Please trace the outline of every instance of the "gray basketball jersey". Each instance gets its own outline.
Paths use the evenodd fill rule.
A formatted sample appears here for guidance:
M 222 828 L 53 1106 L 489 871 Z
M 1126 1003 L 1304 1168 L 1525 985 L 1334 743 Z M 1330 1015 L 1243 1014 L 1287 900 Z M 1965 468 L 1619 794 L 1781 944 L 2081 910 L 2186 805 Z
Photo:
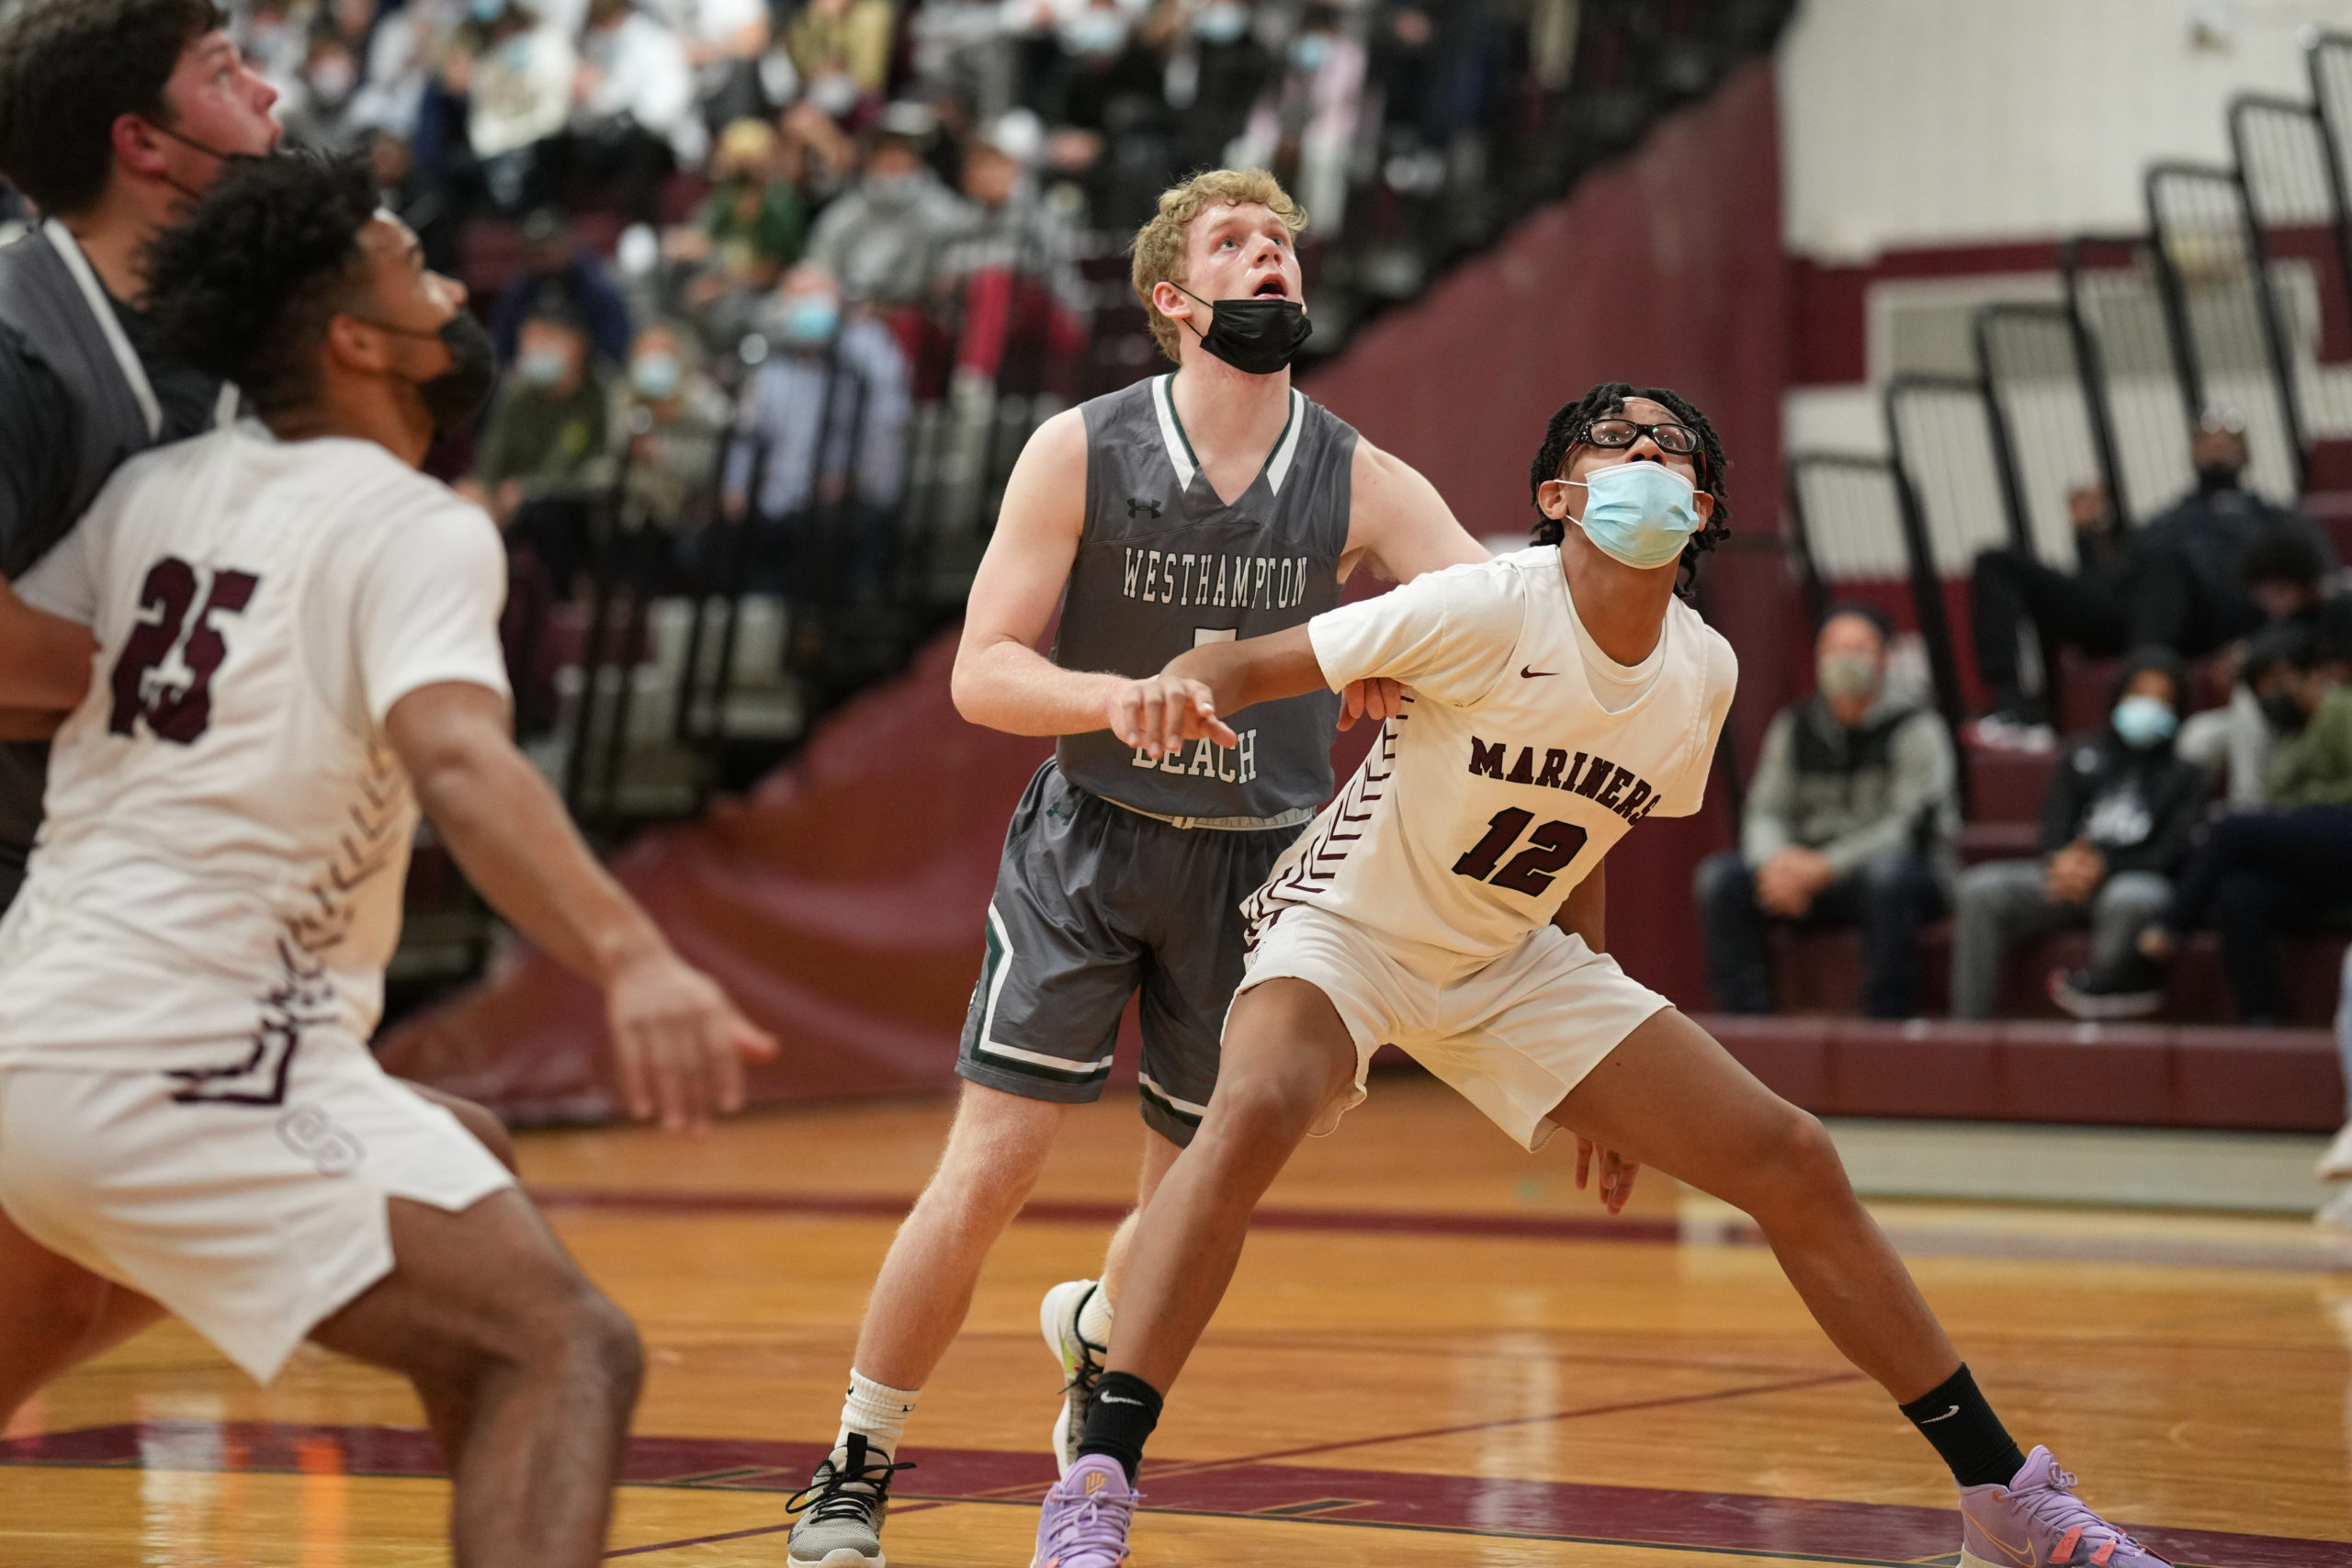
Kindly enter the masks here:
M 1088 438 L 1086 525 L 1068 586 L 1052 657 L 1061 667 L 1143 678 L 1202 642 L 1261 636 L 1302 624 L 1339 602 L 1337 572 L 1348 536 L 1354 429 L 1293 389 L 1289 421 L 1262 470 L 1230 507 L 1220 501 L 1193 454 L 1171 400 L 1172 375 L 1163 375 L 1081 405 Z M 1223 715 L 1240 740 L 1233 749 L 1202 739 L 1160 761 L 1117 740 L 1107 728 L 1060 739 L 1057 755 L 1061 773 L 1089 793 L 1148 812 L 1233 828 L 1305 821 L 1332 792 L 1329 755 L 1339 707 L 1338 694 L 1322 691 Z

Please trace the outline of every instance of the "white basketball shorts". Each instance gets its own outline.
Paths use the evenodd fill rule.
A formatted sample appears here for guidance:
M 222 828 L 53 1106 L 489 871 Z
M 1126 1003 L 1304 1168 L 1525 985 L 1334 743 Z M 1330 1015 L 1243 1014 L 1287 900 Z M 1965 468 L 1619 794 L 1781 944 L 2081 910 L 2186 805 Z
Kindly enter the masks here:
M 0 1068 L 0 1207 L 34 1242 L 105 1278 L 146 1295 L 196 1329 L 256 1380 L 267 1383 L 311 1330 L 392 1269 L 387 1201 L 397 1196 L 456 1213 L 514 1183 L 507 1170 L 449 1113 L 381 1071 L 363 1043 L 338 1029 L 305 1029 L 279 1079 L 242 1085 L 238 1097 L 206 1098 L 203 1082 L 162 1072 L 85 1071 L 45 1066 Z
M 1634 1029 L 1670 1002 L 1626 976 L 1612 958 L 1547 924 L 1500 955 L 1484 962 L 1438 949 L 1396 942 L 1310 904 L 1286 907 L 1260 931 L 1237 997 L 1274 977 L 1296 977 L 1316 986 L 1330 1000 L 1355 1043 L 1358 1061 L 1352 1090 L 1318 1120 L 1316 1134 L 1332 1132 L 1343 1112 L 1364 1100 L 1367 1065 L 1380 1045 L 1393 1043 L 1453 1088 L 1531 1152 L 1558 1131 L 1548 1113 Z

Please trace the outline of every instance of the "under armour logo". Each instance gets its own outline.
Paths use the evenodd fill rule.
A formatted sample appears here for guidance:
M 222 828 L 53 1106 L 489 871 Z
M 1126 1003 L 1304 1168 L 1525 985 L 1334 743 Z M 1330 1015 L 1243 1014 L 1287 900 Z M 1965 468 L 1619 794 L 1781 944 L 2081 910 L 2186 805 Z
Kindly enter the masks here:
M 1163 505 L 1162 501 L 1131 496 L 1126 502 L 1129 517 L 1133 520 L 1147 513 L 1155 520 L 1160 516 Z

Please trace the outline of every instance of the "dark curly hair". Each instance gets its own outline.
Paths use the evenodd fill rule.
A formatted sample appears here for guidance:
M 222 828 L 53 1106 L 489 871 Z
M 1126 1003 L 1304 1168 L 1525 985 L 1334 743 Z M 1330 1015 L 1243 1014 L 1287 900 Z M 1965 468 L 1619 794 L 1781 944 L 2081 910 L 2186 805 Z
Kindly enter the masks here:
M 1608 382 L 1594 385 L 1577 400 L 1555 412 L 1530 470 L 1531 501 L 1539 506 L 1541 485 L 1555 479 L 1569 452 L 1594 421 L 1622 414 L 1628 399 L 1640 398 L 1656 402 L 1699 434 L 1701 445 L 1696 466 L 1696 484 L 1715 501 L 1710 519 L 1685 545 L 1678 578 L 1678 592 L 1687 593 L 1695 580 L 1699 558 L 1729 536 L 1730 507 L 1724 478 L 1727 464 L 1720 438 L 1704 414 L 1679 394 L 1668 389 Z M 1536 545 L 1556 545 L 1565 539 L 1566 523 L 1541 514 L 1530 533 Z
M 0 22 L 0 172 L 48 214 L 71 214 L 87 210 L 102 197 L 112 169 L 114 122 L 126 113 L 160 124 L 170 122 L 164 90 L 184 51 L 199 38 L 226 25 L 226 17 L 209 0 L 30 0 Z
M 365 156 L 287 150 L 262 156 L 232 158 L 186 223 L 160 233 L 147 250 L 148 311 L 167 350 L 209 375 L 236 383 L 266 416 L 300 405 L 317 394 L 318 347 L 329 319 L 351 306 L 365 285 L 356 240 L 377 211 L 379 197 Z

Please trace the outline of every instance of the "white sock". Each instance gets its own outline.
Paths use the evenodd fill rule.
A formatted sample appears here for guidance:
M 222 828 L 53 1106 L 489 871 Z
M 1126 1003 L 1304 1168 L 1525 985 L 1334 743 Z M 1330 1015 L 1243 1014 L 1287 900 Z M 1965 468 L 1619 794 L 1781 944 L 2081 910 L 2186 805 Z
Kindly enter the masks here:
M 1078 1316 L 1077 1328 L 1081 1338 L 1095 1347 L 1107 1348 L 1111 1337 L 1114 1313 L 1108 1294 L 1098 1282 L 1087 1298 Z
M 877 1450 L 886 1456 L 895 1456 L 907 1422 L 914 1408 L 921 1391 L 898 1390 L 870 1380 L 853 1369 L 835 1448 L 843 1447 L 850 1433 L 864 1435 L 870 1449 Z

